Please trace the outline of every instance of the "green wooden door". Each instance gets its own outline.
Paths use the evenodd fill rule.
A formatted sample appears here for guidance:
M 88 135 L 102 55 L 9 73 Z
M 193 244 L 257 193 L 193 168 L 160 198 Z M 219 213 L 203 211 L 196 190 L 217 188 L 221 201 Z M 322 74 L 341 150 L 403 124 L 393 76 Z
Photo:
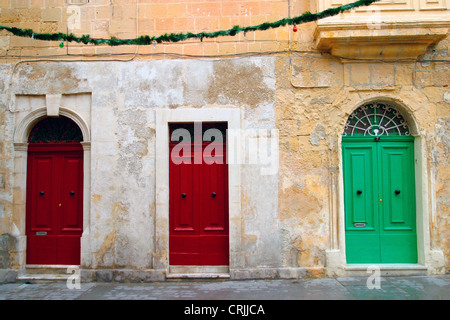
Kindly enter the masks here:
M 414 160 L 413 137 L 383 137 L 380 142 L 372 138 L 359 138 L 343 138 L 344 190 L 346 249 L 347 263 L 417 263 L 417 239 L 416 234 Z

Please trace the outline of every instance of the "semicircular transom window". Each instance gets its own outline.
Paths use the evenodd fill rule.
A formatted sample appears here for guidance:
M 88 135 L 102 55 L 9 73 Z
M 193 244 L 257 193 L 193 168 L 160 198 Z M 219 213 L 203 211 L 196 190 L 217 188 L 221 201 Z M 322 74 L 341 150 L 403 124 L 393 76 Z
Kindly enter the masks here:
M 344 136 L 405 136 L 409 136 L 410 134 L 409 128 L 407 122 L 400 113 L 400 112 L 387 103 L 377 102 L 369 103 L 357 108 L 349 117 L 345 126 Z
M 66 117 L 62 116 L 57 118 L 48 117 L 38 122 L 33 128 L 30 133 L 29 137 L 28 142 L 35 143 L 56 143 L 75 142 L 79 142 L 83 141 L 82 133 L 80 129 L 74 121 Z

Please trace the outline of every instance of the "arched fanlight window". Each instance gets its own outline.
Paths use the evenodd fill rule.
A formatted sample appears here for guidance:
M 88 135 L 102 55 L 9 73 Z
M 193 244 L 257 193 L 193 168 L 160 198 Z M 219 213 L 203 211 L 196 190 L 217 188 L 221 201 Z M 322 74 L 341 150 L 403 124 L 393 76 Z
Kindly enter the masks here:
M 368 103 L 356 109 L 349 117 L 345 126 L 344 136 L 409 136 L 410 134 L 409 128 L 407 122 L 400 113 L 400 112 L 388 104 L 381 102 L 375 102 L 371 103 Z
M 79 142 L 83 141 L 82 133 L 80 129 L 76 124 L 76 123 L 67 117 L 61 116 L 62 117 L 54 118 L 48 117 L 38 122 L 33 128 L 30 133 L 29 137 L 28 142 L 33 143 L 67 142 Z

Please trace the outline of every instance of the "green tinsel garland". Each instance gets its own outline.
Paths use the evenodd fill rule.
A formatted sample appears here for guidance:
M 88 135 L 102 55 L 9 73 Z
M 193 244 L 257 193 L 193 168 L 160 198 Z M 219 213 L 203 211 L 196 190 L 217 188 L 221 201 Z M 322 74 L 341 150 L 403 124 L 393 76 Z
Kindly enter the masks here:
M 323 18 L 330 17 L 351 9 L 362 6 L 366 6 L 381 0 L 359 0 L 352 3 L 334 8 L 330 8 L 318 13 L 314 13 L 306 12 L 300 16 L 292 18 L 286 18 L 273 22 L 267 22 L 254 26 L 249 26 L 245 27 L 235 26 L 227 30 L 222 30 L 210 33 L 206 32 L 194 33 L 173 33 L 156 36 L 151 37 L 147 35 L 132 39 L 119 39 L 115 37 L 108 39 L 96 39 L 92 38 L 88 35 L 83 35 L 79 37 L 72 34 L 56 33 L 49 34 L 47 33 L 36 33 L 31 29 L 23 29 L 14 27 L 0 26 L 0 30 L 6 30 L 17 36 L 49 41 L 64 41 L 98 45 L 101 44 L 107 44 L 111 46 L 128 45 L 149 45 L 155 42 L 159 43 L 166 42 L 178 42 L 193 38 L 201 39 L 206 38 L 215 38 L 221 36 L 234 36 L 241 32 L 246 32 L 266 30 L 272 28 L 276 28 L 287 25 L 295 25 L 318 20 Z

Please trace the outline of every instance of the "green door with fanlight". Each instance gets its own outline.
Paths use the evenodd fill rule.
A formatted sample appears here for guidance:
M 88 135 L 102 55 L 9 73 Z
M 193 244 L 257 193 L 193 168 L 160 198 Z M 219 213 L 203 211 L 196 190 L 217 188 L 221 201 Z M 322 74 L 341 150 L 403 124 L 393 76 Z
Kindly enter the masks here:
M 400 130 L 390 134 L 376 135 L 390 126 L 384 126 L 380 119 L 389 124 L 387 117 L 381 118 L 383 108 L 376 110 L 372 107 L 364 113 L 359 110 L 359 120 L 364 119 L 367 129 L 366 134 L 355 134 L 343 136 L 343 155 L 346 256 L 348 263 L 417 263 L 416 211 L 415 205 L 414 150 L 414 138 Z M 352 122 L 348 121 L 349 126 L 365 127 L 360 123 L 355 123 L 354 117 Z M 371 124 L 373 129 L 368 129 Z M 374 128 L 379 131 L 373 132 Z M 366 114 L 365 119 L 362 115 Z

